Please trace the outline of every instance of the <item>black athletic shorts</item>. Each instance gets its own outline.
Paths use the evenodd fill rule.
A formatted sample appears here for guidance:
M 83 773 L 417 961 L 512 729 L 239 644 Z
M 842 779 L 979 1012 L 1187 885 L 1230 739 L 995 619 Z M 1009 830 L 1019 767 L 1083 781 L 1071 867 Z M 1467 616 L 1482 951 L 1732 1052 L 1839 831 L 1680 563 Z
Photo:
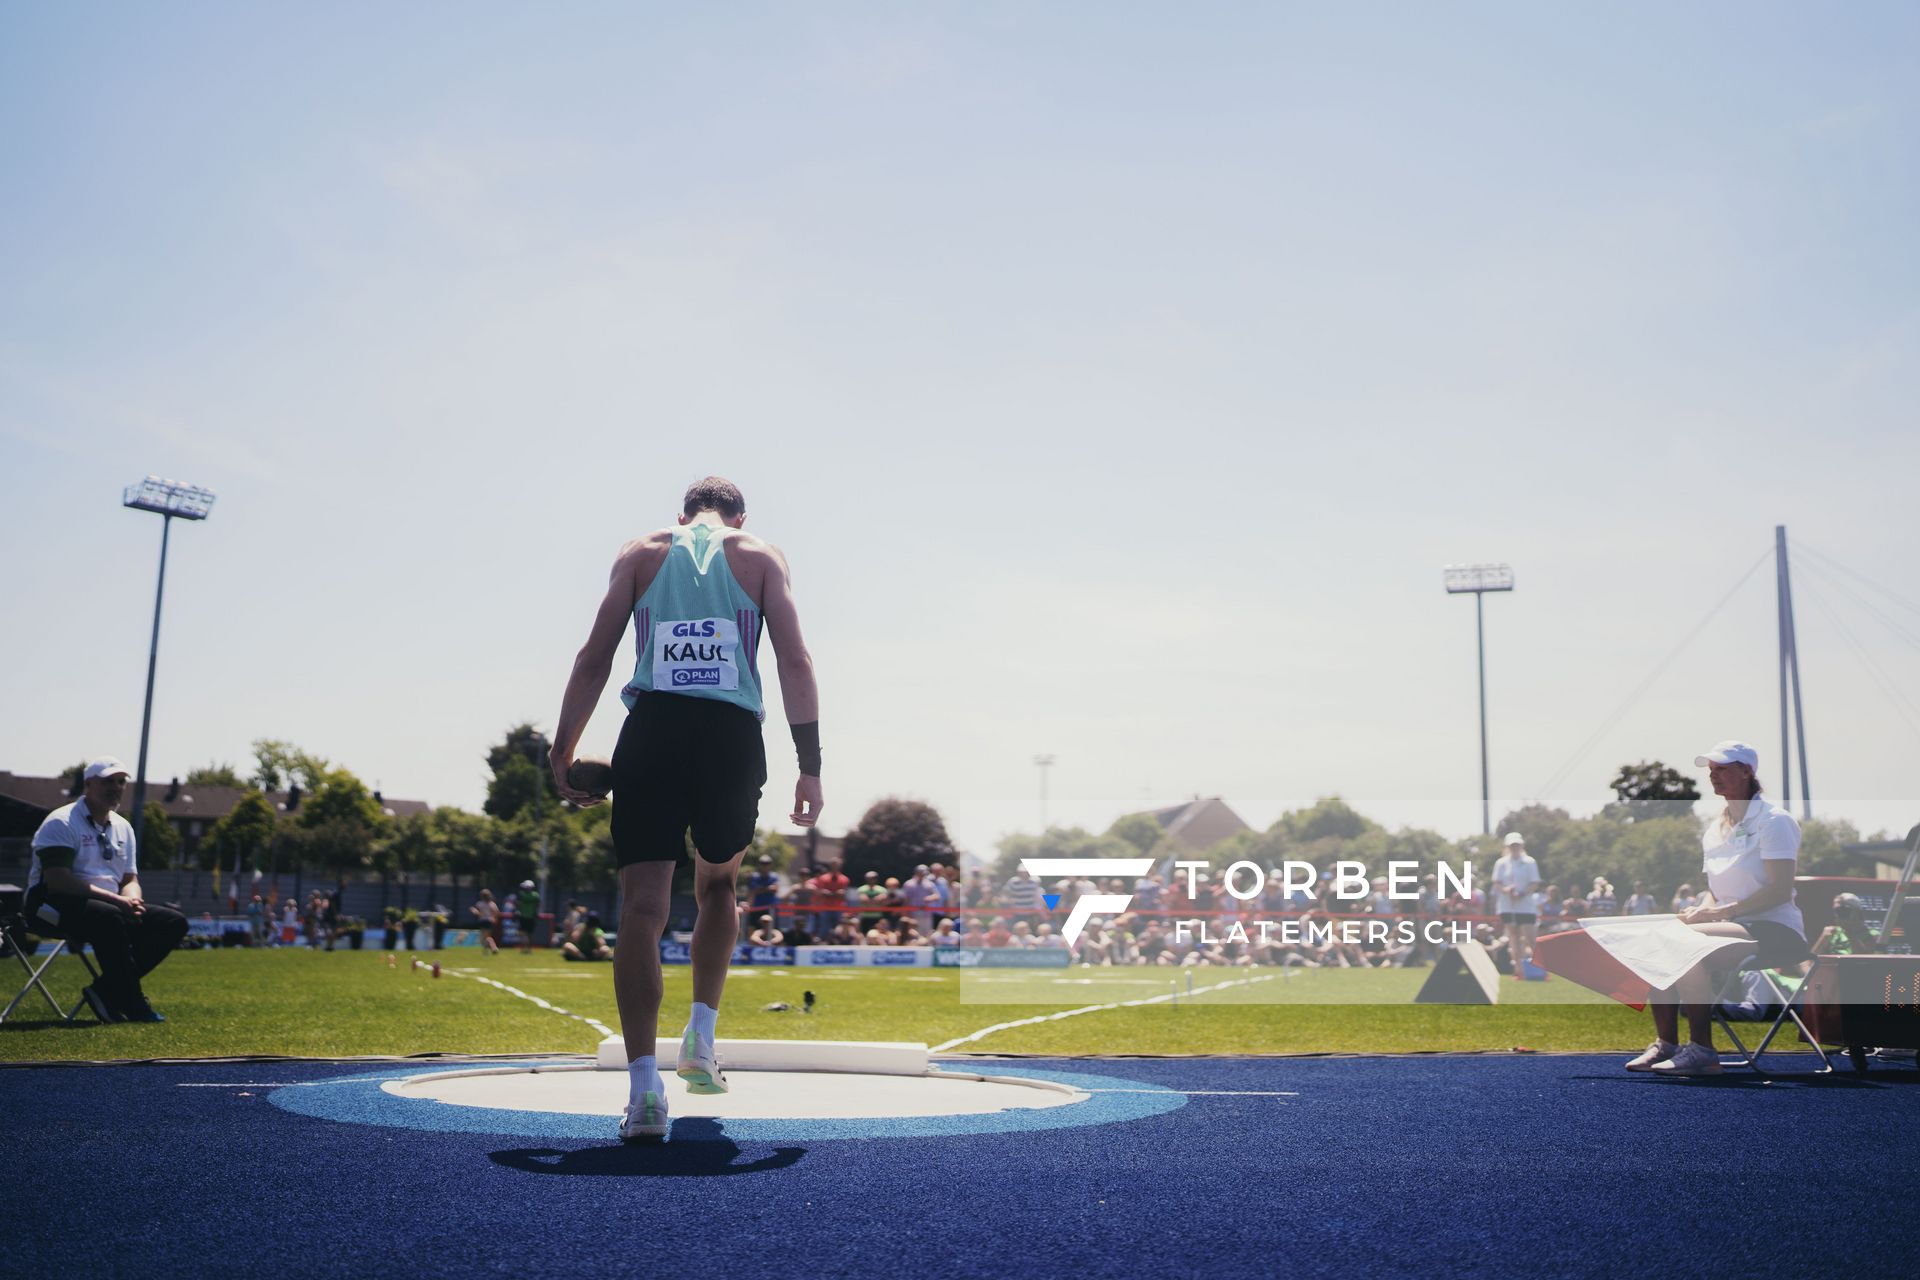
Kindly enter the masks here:
M 1773 921 L 1745 920 L 1735 918 L 1732 922 L 1744 928 L 1756 941 L 1756 960 L 1763 965 L 1773 966 L 1795 963 L 1808 958 L 1809 950 L 1806 938 L 1789 926 Z
M 704 860 L 722 864 L 753 843 L 760 799 L 767 774 L 761 724 L 752 712 L 731 703 L 663 692 L 640 692 L 624 724 L 612 760 L 613 775 L 611 829 L 619 865 L 684 859 L 686 833 L 691 829 L 694 846 Z

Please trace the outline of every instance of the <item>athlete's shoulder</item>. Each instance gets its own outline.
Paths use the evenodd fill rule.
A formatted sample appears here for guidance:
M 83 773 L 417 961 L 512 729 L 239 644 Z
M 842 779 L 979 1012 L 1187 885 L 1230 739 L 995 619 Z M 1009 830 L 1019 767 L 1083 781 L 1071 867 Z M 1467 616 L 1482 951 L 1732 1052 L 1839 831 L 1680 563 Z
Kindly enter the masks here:
M 784 566 L 785 562 L 784 553 L 774 544 L 744 530 L 735 530 L 728 535 L 724 546 L 730 560 L 754 560 L 764 563 L 777 562 Z
M 617 558 L 624 561 L 649 554 L 660 554 L 670 549 L 673 543 L 673 528 L 660 528 L 634 538 L 623 544 Z

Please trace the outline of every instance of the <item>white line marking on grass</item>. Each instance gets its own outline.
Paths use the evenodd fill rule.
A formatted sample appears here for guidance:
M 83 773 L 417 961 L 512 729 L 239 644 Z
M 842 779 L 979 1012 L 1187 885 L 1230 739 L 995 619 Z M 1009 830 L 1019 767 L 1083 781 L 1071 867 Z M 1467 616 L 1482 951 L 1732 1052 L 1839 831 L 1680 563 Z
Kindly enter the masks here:
M 468 979 L 487 985 L 529 1001 L 539 1007 L 585 1023 L 604 1039 L 615 1034 L 607 1025 L 595 1019 L 569 1011 L 514 987 L 477 973 L 448 969 L 442 969 L 442 976 Z
M 1086 1014 L 1169 1002 L 1183 997 L 1188 998 L 1209 992 L 1274 980 L 1278 975 L 1262 975 L 1254 977 L 1230 980 L 1181 992 L 1167 992 L 1154 996 L 1082 1007 L 993 1025 L 936 1046 L 929 1050 L 930 1055 L 945 1052 L 1000 1031 L 1061 1020 Z

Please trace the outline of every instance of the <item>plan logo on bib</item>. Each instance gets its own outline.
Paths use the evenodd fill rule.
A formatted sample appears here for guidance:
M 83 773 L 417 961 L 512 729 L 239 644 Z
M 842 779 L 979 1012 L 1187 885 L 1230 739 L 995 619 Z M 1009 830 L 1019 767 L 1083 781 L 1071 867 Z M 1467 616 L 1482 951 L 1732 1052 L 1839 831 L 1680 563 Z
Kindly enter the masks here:
M 1147 874 L 1155 864 L 1154 858 L 1024 858 L 1020 864 L 1038 880 L 1056 877 L 1096 876 L 1113 876 L 1136 879 Z M 1076 899 L 1062 928 L 1062 936 L 1069 946 L 1073 946 L 1093 914 L 1116 915 L 1124 912 L 1132 900 L 1132 894 L 1085 894 Z M 1043 898 L 1050 910 L 1058 904 L 1060 895 L 1044 894 Z

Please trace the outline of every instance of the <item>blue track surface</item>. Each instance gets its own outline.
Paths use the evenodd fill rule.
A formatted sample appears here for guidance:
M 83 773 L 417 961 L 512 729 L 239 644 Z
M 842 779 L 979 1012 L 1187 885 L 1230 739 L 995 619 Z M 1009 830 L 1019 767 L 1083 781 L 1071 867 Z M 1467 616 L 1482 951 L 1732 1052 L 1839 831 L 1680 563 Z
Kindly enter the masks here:
M 1022 1061 L 1006 1068 L 1102 1077 L 1148 1101 L 1081 1127 L 843 1140 L 730 1137 L 713 1122 L 679 1122 L 666 1146 L 625 1148 L 604 1140 L 405 1128 L 373 1117 L 330 1118 L 291 1097 L 361 1089 L 347 1080 L 385 1071 L 368 1065 L 246 1064 L 0 1070 L 0 1094 L 14 1137 L 0 1182 L 5 1274 L 360 1276 L 568 1275 L 960 1277 L 1326 1275 L 1843 1275 L 1909 1269 L 1913 1134 L 1920 1133 L 1920 1074 L 1910 1066 L 1765 1085 L 1741 1074 L 1698 1083 L 1625 1075 L 1618 1056 Z M 1289 1091 L 1293 1096 L 1229 1096 L 1236 1091 Z

